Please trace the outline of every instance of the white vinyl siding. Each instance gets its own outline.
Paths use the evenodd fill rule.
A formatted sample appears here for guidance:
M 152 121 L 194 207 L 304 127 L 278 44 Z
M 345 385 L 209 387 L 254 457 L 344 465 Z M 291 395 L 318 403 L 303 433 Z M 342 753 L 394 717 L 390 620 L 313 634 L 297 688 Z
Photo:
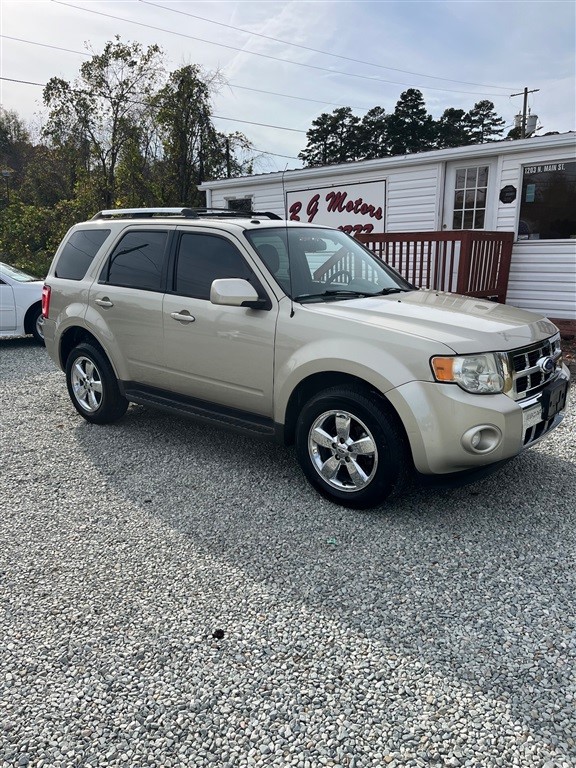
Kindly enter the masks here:
M 390 171 L 387 177 L 388 186 L 386 220 L 386 232 L 402 232 L 435 231 L 437 227 L 437 193 L 439 185 L 440 164 L 435 164 L 409 169 L 397 169 Z
M 514 244 L 507 298 L 507 303 L 522 308 L 539 312 L 553 318 L 572 320 L 576 319 L 576 242 L 548 241 L 523 241 Z
M 441 228 L 446 170 L 451 165 L 465 166 L 489 164 L 493 182 L 486 213 L 487 229 L 517 233 L 518 217 L 524 166 L 574 160 L 576 156 L 575 133 L 548 137 L 540 137 L 519 141 L 506 141 L 342 165 L 304 169 L 224 181 L 206 182 L 202 188 L 212 191 L 211 206 L 227 207 L 226 198 L 252 196 L 254 210 L 269 211 L 285 216 L 283 192 L 380 180 L 386 181 L 385 232 L 437 231 Z M 576 241 L 572 240 L 516 241 L 513 248 L 507 303 L 559 319 L 576 320 Z M 500 189 L 510 185 L 516 188 L 516 200 L 508 204 L 499 201 Z

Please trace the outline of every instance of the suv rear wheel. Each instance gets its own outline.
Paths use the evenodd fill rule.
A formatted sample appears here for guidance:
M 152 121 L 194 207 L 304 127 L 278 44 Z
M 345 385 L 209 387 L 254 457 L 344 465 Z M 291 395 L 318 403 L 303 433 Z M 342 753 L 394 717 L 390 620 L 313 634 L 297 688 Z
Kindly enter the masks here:
M 116 421 L 124 415 L 128 406 L 128 401 L 121 395 L 115 375 L 107 358 L 95 347 L 87 343 L 83 343 L 74 348 L 68 356 L 66 367 L 66 379 L 69 394 L 73 404 L 77 410 L 87 421 L 101 424 Z
M 387 497 L 400 491 L 405 483 L 410 465 L 406 441 L 395 421 L 375 399 L 369 397 L 360 389 L 333 388 L 320 393 L 309 400 L 301 411 L 296 428 L 296 449 L 299 462 L 308 479 L 322 495 L 339 504 L 355 508 L 368 508 L 384 501 Z

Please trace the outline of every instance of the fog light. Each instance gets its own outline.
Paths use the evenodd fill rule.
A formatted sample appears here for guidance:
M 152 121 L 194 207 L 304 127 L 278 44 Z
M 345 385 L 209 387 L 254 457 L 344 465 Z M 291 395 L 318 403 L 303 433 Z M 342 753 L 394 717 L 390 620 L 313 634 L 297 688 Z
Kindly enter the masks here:
M 461 443 L 464 449 L 469 452 L 475 454 L 486 454 L 494 450 L 500 445 L 502 438 L 502 433 L 498 428 L 492 425 L 478 425 L 466 431 L 461 438 Z

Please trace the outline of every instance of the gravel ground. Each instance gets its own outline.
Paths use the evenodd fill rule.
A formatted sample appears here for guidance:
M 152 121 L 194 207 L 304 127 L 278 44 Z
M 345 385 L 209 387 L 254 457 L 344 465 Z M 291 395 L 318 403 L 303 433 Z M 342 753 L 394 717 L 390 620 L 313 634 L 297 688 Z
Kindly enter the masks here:
M 0 383 L 2 444 L 0 486 L 0 765 L 5 766 L 113 766 L 318 767 L 447 766 L 557 768 L 576 766 L 575 668 L 576 664 L 575 568 L 576 477 L 575 406 L 553 437 L 481 483 L 457 490 L 415 490 L 395 503 L 371 512 L 348 512 L 316 496 L 301 476 L 291 451 L 133 406 L 122 421 L 106 428 L 86 424 L 68 402 L 63 374 L 55 369 L 43 349 L 24 339 L 0 345 Z

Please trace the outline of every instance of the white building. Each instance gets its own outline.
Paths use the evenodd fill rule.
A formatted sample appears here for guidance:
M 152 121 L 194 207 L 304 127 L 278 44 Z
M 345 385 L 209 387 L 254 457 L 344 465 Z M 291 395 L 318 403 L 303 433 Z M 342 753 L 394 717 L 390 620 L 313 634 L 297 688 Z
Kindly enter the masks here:
M 206 204 L 210 207 L 239 209 L 245 206 L 256 211 L 269 211 L 285 217 L 342 227 L 350 231 L 398 233 L 472 229 L 515 233 L 506 303 L 543 313 L 554 320 L 566 331 L 576 331 L 576 132 L 565 134 L 483 144 L 366 161 L 204 182 L 200 188 L 206 192 Z

